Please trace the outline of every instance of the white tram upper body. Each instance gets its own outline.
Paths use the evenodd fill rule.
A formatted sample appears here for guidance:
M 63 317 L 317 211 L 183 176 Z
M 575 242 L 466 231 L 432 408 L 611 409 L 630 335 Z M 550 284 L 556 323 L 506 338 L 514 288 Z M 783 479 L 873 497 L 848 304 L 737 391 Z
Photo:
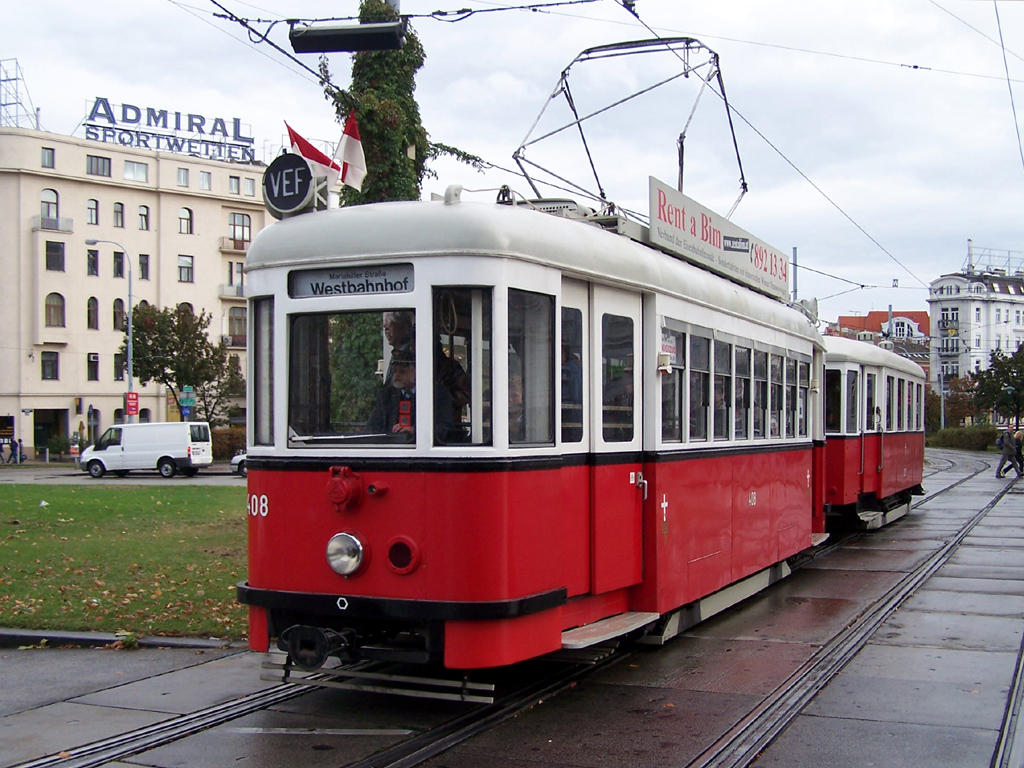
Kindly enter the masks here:
M 298 665 L 315 670 L 327 657 L 435 662 L 461 669 L 503 665 L 652 624 L 661 638 L 767 584 L 825 528 L 816 501 L 823 432 L 820 382 L 823 342 L 806 316 L 793 308 L 605 228 L 517 205 L 467 203 L 451 192 L 444 201 L 380 203 L 296 216 L 267 227 L 253 241 L 247 257 L 247 294 L 250 298 L 249 415 L 250 572 L 238 595 L 250 606 L 251 646 L 265 651 L 274 637 Z M 408 336 L 381 330 L 386 323 L 412 325 Z

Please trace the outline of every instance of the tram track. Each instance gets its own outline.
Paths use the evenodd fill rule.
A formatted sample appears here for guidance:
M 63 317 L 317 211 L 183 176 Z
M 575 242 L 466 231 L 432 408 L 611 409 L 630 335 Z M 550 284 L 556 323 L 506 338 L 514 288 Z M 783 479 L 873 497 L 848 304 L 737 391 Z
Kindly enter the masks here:
M 892 587 L 853 622 L 826 644 L 774 691 L 699 756 L 688 764 L 687 768 L 746 768 L 803 710 L 813 699 L 853 658 L 867 643 L 874 634 L 914 592 L 950 559 L 970 533 L 1011 490 L 1015 483 L 1009 483 L 998 491 L 950 540 Z M 1018 714 L 1024 707 L 1024 641 L 1022 641 L 1010 698 L 994 765 L 1003 768 L 1021 763 L 1008 760 L 1012 752 L 1017 758 L 1024 753 L 1024 733 L 1017 729 Z M 979 467 L 956 482 L 919 500 L 917 506 L 948 492 L 991 468 L 989 463 L 979 459 Z M 846 543 L 857 536 L 851 536 L 840 543 Z

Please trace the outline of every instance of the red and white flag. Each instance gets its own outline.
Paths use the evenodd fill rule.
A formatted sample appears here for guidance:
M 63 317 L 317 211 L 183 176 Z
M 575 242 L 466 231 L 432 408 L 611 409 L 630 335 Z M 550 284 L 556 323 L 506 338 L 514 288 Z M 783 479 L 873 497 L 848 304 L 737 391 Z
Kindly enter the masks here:
M 353 110 L 349 115 L 346 121 L 343 134 L 335 153 L 335 160 L 341 161 L 341 183 L 361 191 L 362 182 L 367 173 L 365 159 L 355 115 Z
M 309 165 L 314 177 L 327 177 L 328 187 L 333 188 L 341 174 L 341 166 L 323 152 L 319 150 L 285 123 L 288 133 L 292 151 L 302 156 Z

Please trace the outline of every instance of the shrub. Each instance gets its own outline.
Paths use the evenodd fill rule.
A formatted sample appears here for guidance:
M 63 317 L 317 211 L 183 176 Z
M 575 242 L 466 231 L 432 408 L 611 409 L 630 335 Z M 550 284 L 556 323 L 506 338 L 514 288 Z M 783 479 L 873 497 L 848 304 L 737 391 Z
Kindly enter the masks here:
M 47 443 L 47 447 L 51 455 L 62 455 L 70 453 L 70 440 L 66 435 L 54 434 L 49 439 Z
M 988 424 L 965 427 L 949 428 L 935 432 L 927 437 L 926 444 L 930 447 L 955 448 L 967 450 L 984 451 L 990 446 L 994 446 L 997 438 L 1001 430 Z
M 240 450 L 244 450 L 246 446 L 246 431 L 244 427 L 219 427 L 212 430 L 213 455 L 216 460 L 229 460 Z

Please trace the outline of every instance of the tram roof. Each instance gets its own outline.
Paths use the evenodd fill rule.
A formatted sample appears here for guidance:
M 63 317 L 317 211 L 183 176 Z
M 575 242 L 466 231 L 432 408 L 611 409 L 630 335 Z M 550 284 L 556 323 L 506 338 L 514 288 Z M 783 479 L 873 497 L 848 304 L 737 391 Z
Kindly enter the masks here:
M 494 203 L 402 201 L 351 206 L 295 216 L 277 222 L 258 233 L 247 251 L 246 270 L 286 267 L 311 267 L 329 262 L 340 264 L 371 259 L 403 259 L 415 257 L 463 255 L 513 258 L 556 267 L 569 276 L 614 285 L 624 285 L 650 292 L 672 295 L 813 340 L 820 346 L 820 335 L 807 318 L 796 309 L 659 250 L 588 223 L 538 211 L 527 205 L 507 205 Z
M 826 363 L 837 362 L 858 363 L 885 367 L 895 369 L 918 378 L 924 378 L 924 372 L 921 366 L 893 352 L 870 343 L 850 338 L 834 336 L 825 336 Z

